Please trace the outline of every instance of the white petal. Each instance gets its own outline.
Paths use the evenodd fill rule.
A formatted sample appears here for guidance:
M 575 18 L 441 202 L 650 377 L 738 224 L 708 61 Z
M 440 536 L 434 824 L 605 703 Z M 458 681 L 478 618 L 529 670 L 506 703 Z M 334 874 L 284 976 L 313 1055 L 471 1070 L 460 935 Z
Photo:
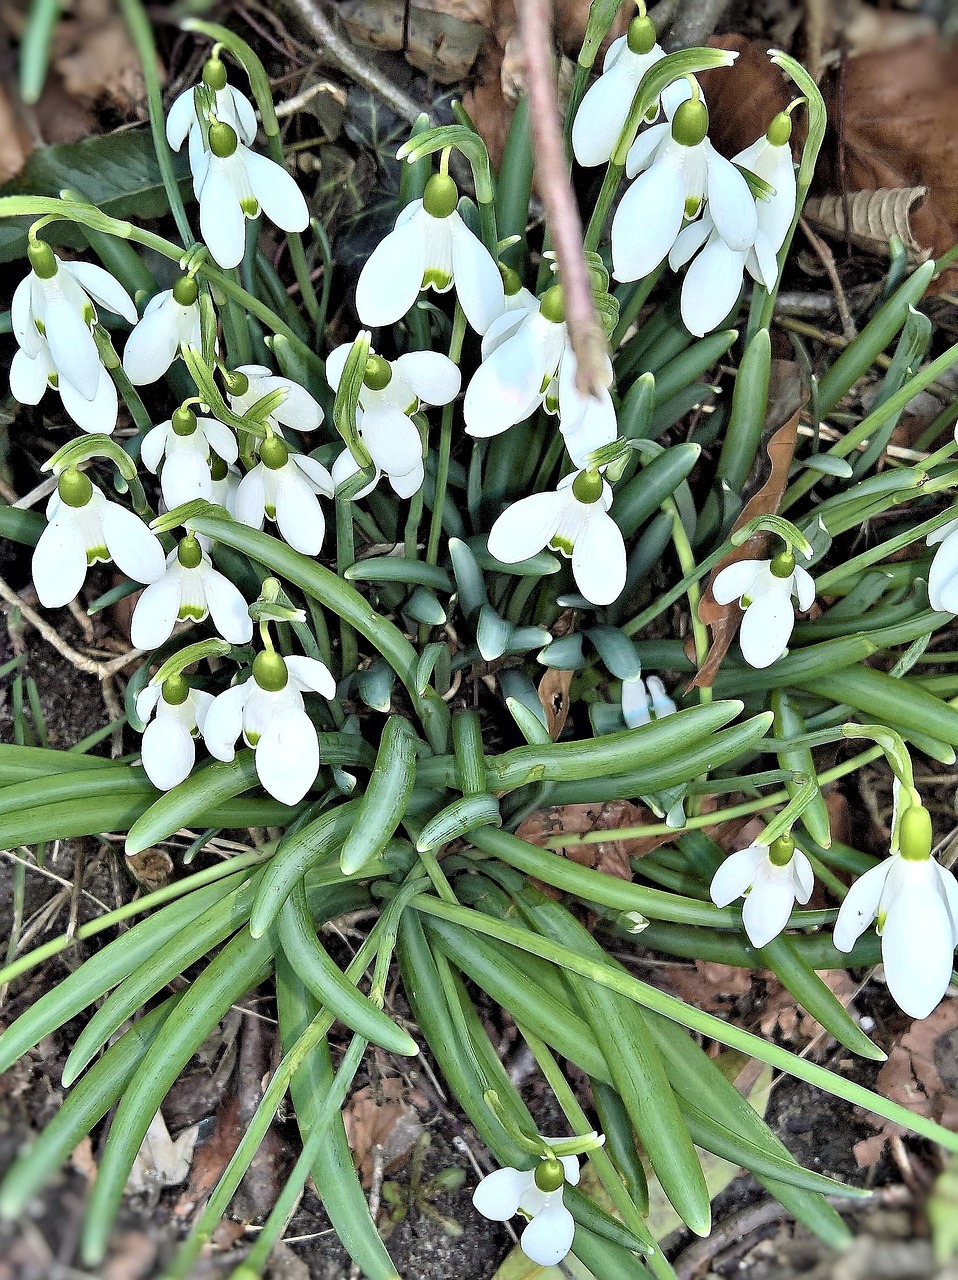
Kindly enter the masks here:
M 101 364 L 96 392 L 91 401 L 82 397 L 66 376 L 60 375 L 58 389 L 65 411 L 83 431 L 93 434 L 111 434 L 116 427 L 118 412 L 118 400 L 116 387 L 108 371 Z
M 758 225 L 755 203 L 745 179 L 735 166 L 708 144 L 708 207 L 716 228 L 731 249 L 744 252 L 753 244 L 757 233 Z
M 135 605 L 131 621 L 131 638 L 134 647 L 149 650 L 156 649 L 166 641 L 172 633 L 176 623 L 181 600 L 181 576 L 173 565 L 161 579 L 146 588 Z
M 11 323 L 14 335 L 17 341 L 26 351 L 29 356 L 34 357 L 40 350 L 43 340 L 36 327 L 32 309 L 32 301 L 34 274 L 32 270 L 16 287 L 11 304 Z
M 745 260 L 745 253 L 732 251 L 720 236 L 713 233 L 705 247 L 688 269 L 681 293 L 681 313 L 683 321 L 691 333 L 700 337 L 714 329 L 729 315 L 735 305 L 742 288 Z
M 493 1221 L 506 1221 L 517 1213 L 519 1204 L 533 1177 L 531 1171 L 522 1171 L 509 1167 L 496 1170 L 482 1179 L 473 1193 L 473 1205 L 480 1214 Z
M 567 505 L 567 497 L 561 492 L 543 492 L 523 499 L 511 506 L 498 517 L 488 537 L 489 554 L 504 563 L 518 563 L 541 551 L 555 533 Z
M 10 392 L 22 404 L 35 405 L 39 403 L 48 386 L 48 373 L 51 367 L 45 351 L 41 351 L 37 356 L 31 357 L 25 349 L 21 348 L 15 352 L 10 368 Z
M 613 519 L 596 504 L 592 505 L 586 524 L 573 546 L 572 563 L 573 574 L 577 585 L 584 596 L 596 605 L 606 605 L 616 600 L 625 586 L 627 569 L 625 546 L 621 531 Z
M 418 428 L 412 420 L 391 406 L 382 405 L 364 415 L 362 429 L 362 438 L 378 467 L 390 475 L 406 475 L 422 461 L 423 446 Z
M 325 369 L 327 381 L 331 390 L 335 393 L 338 389 L 343 370 L 352 347 L 352 343 L 344 343 L 337 347 L 327 356 Z
M 47 306 L 45 315 L 46 337 L 52 359 L 58 371 L 66 377 L 85 399 L 94 399 L 99 383 L 101 364 L 97 348 L 91 332 L 81 314 L 58 291 L 52 304 Z
M 135 704 L 136 713 L 142 722 L 146 723 L 150 719 L 158 704 L 161 693 L 161 685 L 150 683 L 136 695 Z
M 304 710 L 284 709 L 281 714 L 274 715 L 257 743 L 255 756 L 257 773 L 264 788 L 281 803 L 293 805 L 301 800 L 315 780 L 319 767 L 319 747 L 315 728 Z
M 161 714 L 147 725 L 143 735 L 141 750 L 142 763 L 147 775 L 154 786 L 163 791 L 168 791 L 188 777 L 195 761 L 195 746 L 191 735 L 180 720 L 175 716 Z
M 619 59 L 591 86 L 583 99 L 574 119 L 572 131 L 573 150 L 578 163 L 586 167 L 591 167 L 607 163 L 611 157 L 627 117 L 637 82 L 624 60 L 626 54 L 621 54 Z
M 362 323 L 371 327 L 394 324 L 406 314 L 419 296 L 426 265 L 426 244 L 421 219 L 411 216 L 387 235 L 373 251 L 362 270 L 356 289 L 355 305 Z
M 958 881 L 953 873 L 936 862 L 937 871 L 945 903 L 951 919 L 954 938 L 954 945 L 958 946 Z
M 633 143 L 627 155 L 626 166 L 627 176 L 631 179 L 647 168 L 653 161 L 655 152 L 660 145 L 667 140 L 669 133 L 669 125 L 663 123 L 651 127 L 641 132 Z
M 254 682 L 250 679 L 243 684 L 227 689 L 215 697 L 207 712 L 203 726 L 203 736 L 210 753 L 219 760 L 229 761 L 234 758 L 236 741 L 243 729 L 243 713 Z
M 200 223 L 202 237 L 218 265 L 224 268 L 231 268 L 239 264 L 245 252 L 246 220 L 236 192 L 229 180 L 222 161 L 210 161 L 209 172 L 200 197 Z
M 851 951 L 857 940 L 877 916 L 881 896 L 895 859 L 891 857 L 868 870 L 854 882 L 842 903 L 834 926 L 833 941 L 836 948 L 844 952 Z
M 796 848 L 793 853 L 792 860 L 793 886 L 796 899 L 799 903 L 804 904 L 808 902 L 814 889 L 814 872 L 808 857 L 800 850 Z
M 47 608 L 61 607 L 76 598 L 85 581 L 87 566 L 85 550 L 70 522 L 55 520 L 48 525 L 39 538 L 32 560 L 32 574 L 35 588 L 41 604 Z
M 231 429 L 217 420 L 206 418 L 199 418 L 198 425 L 202 430 L 208 444 L 223 461 L 230 465 L 236 462 L 238 455 L 238 446 L 236 437 Z
M 393 474 L 389 476 L 389 482 L 395 494 L 402 499 L 408 499 L 418 492 L 424 482 L 424 466 L 422 460 L 411 470 L 403 475 Z
M 283 475 L 276 502 L 276 522 L 283 537 L 290 546 L 307 556 L 318 555 L 322 547 L 325 531 L 325 519 L 317 497 L 307 483 L 290 469 Z
M 572 1216 L 557 1195 L 548 1206 L 536 1215 L 524 1230 L 520 1238 L 521 1249 L 532 1261 L 543 1267 L 556 1267 L 568 1254 L 573 1242 L 575 1226 Z
M 800 611 L 807 611 L 814 604 L 816 593 L 815 582 L 809 573 L 801 566 L 797 565 L 794 572 L 794 581 L 793 588 L 798 598 L 798 603 Z
M 481 335 L 490 325 L 505 309 L 503 282 L 497 264 L 482 243 L 469 229 L 458 214 L 454 212 L 448 220 L 452 230 L 452 261 L 456 292 L 467 319 L 473 328 Z
M 668 257 L 668 263 L 671 270 L 676 271 L 689 262 L 707 240 L 713 228 L 713 224 L 707 213 L 699 219 L 683 227 L 676 238 Z
M 761 669 L 774 663 L 785 651 L 794 626 L 794 613 L 790 598 L 771 594 L 761 594 L 755 598 L 746 610 L 741 626 L 739 638 L 742 653 L 749 665 Z
M 791 873 L 781 874 L 782 870 L 767 863 L 759 867 L 755 883 L 746 897 L 743 909 L 743 923 L 752 946 L 763 947 L 780 934 L 786 925 L 794 904 L 794 894 Z
M 265 214 L 275 225 L 289 232 L 302 232 L 309 226 L 309 211 L 303 194 L 292 175 L 284 168 L 265 157 L 251 151 L 245 151 L 244 158 L 250 185 Z
M 741 560 L 728 565 L 719 572 L 712 583 L 712 593 L 717 603 L 724 605 L 740 599 L 750 591 L 758 576 L 761 567 L 767 563 L 753 560 Z
M 937 891 L 935 864 L 930 861 L 910 864 L 889 909 L 882 936 L 882 958 L 889 991 L 905 1013 L 914 1018 L 926 1018 L 940 1002 L 950 984 L 955 946 L 949 915 L 943 898 Z
M 312 488 L 317 492 L 326 497 L 332 497 L 335 491 L 331 475 L 327 469 L 317 460 L 307 454 L 292 454 L 290 459 L 293 467 L 304 475 Z
M 303 656 L 294 655 L 286 658 L 287 668 L 301 689 L 314 691 L 328 699 L 334 698 L 336 693 L 336 683 L 327 667 L 321 661 Z
M 193 89 L 188 89 L 180 94 L 175 100 L 169 110 L 166 123 L 166 134 L 169 144 L 174 151 L 179 151 L 191 128 L 197 123 L 196 119 Z
M 393 364 L 394 373 L 400 377 L 408 384 L 419 399 L 430 405 L 444 405 L 456 398 L 461 386 L 461 374 L 459 368 L 446 356 L 438 352 L 419 351 L 402 354 Z M 327 375 L 329 372 L 329 360 L 327 360 Z
M 604 389 L 598 397 L 580 394 L 575 384 L 577 364 L 571 347 L 563 357 L 560 367 L 558 392 L 560 429 L 569 455 L 576 467 L 584 466 L 589 453 L 614 441 L 618 433 L 615 409 L 609 392 Z
M 237 127 L 236 131 L 241 142 L 249 147 L 255 139 L 257 131 L 257 122 L 254 109 L 248 98 L 241 92 L 233 86 L 227 85 L 225 89 L 217 92 L 217 100 L 222 95 L 229 95 Z
M 164 295 L 157 295 L 153 302 L 161 301 L 160 307 L 150 307 L 130 334 L 123 352 L 123 368 L 134 385 L 146 385 L 155 382 L 167 372 L 176 357 L 179 344 L 179 335 L 170 321 L 171 317 L 164 302 L 173 295 L 169 291 Z
M 118 568 L 133 580 L 144 583 L 153 583 L 164 576 L 166 556 L 156 536 L 138 516 L 115 503 L 104 501 L 98 512 L 102 524 L 105 541 L 112 557 Z
M 252 639 L 253 625 L 246 601 L 236 586 L 222 574 L 207 566 L 203 578 L 203 585 L 212 622 L 221 636 L 232 644 L 246 644 Z
M 145 435 L 141 444 L 140 456 L 143 463 L 152 474 L 157 473 L 165 451 L 167 439 L 167 432 L 171 426 L 171 422 L 167 421 L 154 427 Z
M 194 448 L 181 446 L 169 449 L 162 467 L 161 488 L 165 502 L 170 509 L 198 498 L 209 500 L 212 495 L 212 480 L 209 467 L 203 455 Z
M 282 378 L 270 378 L 268 390 L 281 385 L 286 392 L 286 400 L 272 413 L 279 422 L 303 433 L 307 433 L 317 430 L 324 420 L 323 410 L 313 396 L 301 386 L 290 379 Z M 265 388 L 262 394 L 266 394 Z
M 682 226 L 685 203 L 685 186 L 680 157 L 670 151 L 639 176 L 623 196 L 613 219 L 611 234 L 615 280 L 626 281 L 641 279 L 653 271 L 668 254 Z
M 72 261 L 64 266 L 85 291 L 97 303 L 113 313 L 121 316 L 133 325 L 137 324 L 138 316 L 135 304 L 127 291 L 112 274 L 96 264 L 82 261 Z
M 467 433 L 480 438 L 496 435 L 530 416 L 542 401 L 544 379 L 552 376 L 558 366 L 564 344 L 564 326 L 554 325 L 539 314 L 528 315 L 515 334 L 495 349 L 480 365 L 467 387 L 464 404 L 464 416 Z
M 265 506 L 266 500 L 263 464 L 258 464 L 242 478 L 237 488 L 234 501 L 234 516 L 240 522 L 255 529 L 262 529 L 265 518 Z
M 713 876 L 710 887 L 710 895 L 713 902 L 720 907 L 725 907 L 738 898 L 742 896 L 753 882 L 758 867 L 767 857 L 767 847 L 756 844 L 752 844 L 745 849 L 735 852 L 725 859 Z

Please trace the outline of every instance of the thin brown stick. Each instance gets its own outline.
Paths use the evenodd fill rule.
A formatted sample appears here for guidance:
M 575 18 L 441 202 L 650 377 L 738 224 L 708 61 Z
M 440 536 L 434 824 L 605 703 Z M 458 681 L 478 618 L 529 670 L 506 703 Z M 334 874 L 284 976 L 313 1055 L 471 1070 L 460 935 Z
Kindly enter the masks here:
M 831 250 L 809 225 L 805 218 L 800 218 L 799 223 L 812 248 L 819 259 L 833 288 L 836 305 L 846 341 L 850 344 L 857 336 L 857 329 L 851 314 Z
M 552 22 L 552 0 L 525 0 L 518 6 L 534 145 L 535 167 L 551 233 L 563 291 L 565 315 L 570 343 L 577 361 L 576 384 L 580 392 L 597 397 L 609 384 L 606 341 L 595 307 L 590 280 L 584 256 L 582 226 L 569 174 L 556 95 Z

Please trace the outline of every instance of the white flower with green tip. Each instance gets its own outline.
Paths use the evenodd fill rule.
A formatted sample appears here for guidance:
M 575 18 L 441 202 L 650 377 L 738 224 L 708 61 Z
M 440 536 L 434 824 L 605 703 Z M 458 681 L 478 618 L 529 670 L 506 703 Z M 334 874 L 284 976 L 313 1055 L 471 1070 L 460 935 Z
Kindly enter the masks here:
M 182 675 L 176 675 L 158 685 L 151 682 L 136 697 L 136 712 L 145 725 L 141 747 L 141 758 L 144 769 L 154 786 L 163 791 L 170 790 L 188 777 L 195 762 L 195 736 L 202 731 L 206 713 L 213 701 L 213 695 L 192 687 Z
M 814 873 L 807 856 L 795 846 L 790 836 L 783 836 L 769 845 L 756 842 L 726 858 L 713 877 L 710 887 L 711 900 L 719 907 L 725 907 L 738 898 L 744 896 L 743 923 L 750 941 L 754 947 L 764 947 L 783 931 L 796 902 L 807 904 L 814 887 Z
M 608 513 L 612 500 L 612 489 L 596 472 L 580 471 L 563 478 L 556 490 L 534 494 L 515 503 L 498 517 L 488 537 L 488 553 L 504 563 L 519 563 L 549 546 L 571 560 L 576 585 L 585 598 L 595 605 L 609 605 L 620 595 L 626 581 L 626 556 L 622 532 Z
M 164 575 L 165 553 L 157 537 L 138 516 L 106 498 L 84 473 L 68 467 L 59 477 L 57 488 L 51 496 L 46 511 L 48 524 L 40 536 L 32 560 L 33 581 L 41 604 L 49 608 L 60 607 L 75 599 L 84 583 L 88 567 L 97 562 L 112 560 L 126 576 L 136 582 L 153 583 Z
M 507 1166 L 494 1171 L 480 1181 L 473 1194 L 473 1203 L 478 1212 L 492 1221 L 506 1221 L 520 1213 L 529 1220 L 520 1237 L 520 1249 L 535 1263 L 542 1267 L 556 1267 L 566 1257 L 572 1246 L 575 1228 L 574 1220 L 563 1200 L 565 1185 L 577 1186 L 580 1174 L 578 1157 L 572 1156 L 542 1158 L 534 1169 L 522 1170 Z M 542 1140 L 551 1145 L 555 1141 L 547 1138 Z
M 260 444 L 260 462 L 243 477 L 236 491 L 233 510 L 236 519 L 254 529 L 262 529 L 266 518 L 275 521 L 283 538 L 290 546 L 306 555 L 317 555 L 321 549 L 325 533 L 325 518 L 317 496 L 333 497 L 334 491 L 332 478 L 325 467 L 307 455 L 292 453 L 278 436 L 272 434 Z
M 191 345 L 199 349 L 202 344 L 200 309 L 198 301 L 198 288 L 194 279 L 188 276 L 181 276 L 171 289 L 162 291 L 152 298 L 128 338 L 123 353 L 123 368 L 133 385 L 153 384 L 166 373 L 182 350 Z
M 263 786 L 276 800 L 289 805 L 298 804 L 315 780 L 320 762 L 317 732 L 304 707 L 303 692 L 315 691 L 327 699 L 335 697 L 335 681 L 323 663 L 303 656 L 282 657 L 270 649 L 256 655 L 249 679 L 218 694 L 206 714 L 203 729 L 205 742 L 213 757 L 228 762 L 234 758 L 236 740 L 241 736 L 254 751 L 257 774 Z
M 159 472 L 163 499 L 169 509 L 198 498 L 213 500 L 213 481 L 211 466 L 214 454 L 228 465 L 235 463 L 238 455 L 237 440 L 230 429 L 215 419 L 196 416 L 189 407 L 179 407 L 169 420 L 151 429 L 144 438 L 141 447 L 141 457 L 144 465 L 154 474 Z
M 497 264 L 457 211 L 458 191 L 452 179 L 440 173 L 428 179 L 423 199 L 412 202 L 401 211 L 393 230 L 376 246 L 363 268 L 356 289 L 356 309 L 363 324 L 373 327 L 395 324 L 412 308 L 423 288 L 445 293 L 455 284 L 458 299 L 469 324 L 481 335 L 504 309 L 503 283 Z
M 203 83 L 213 96 L 211 118 L 225 123 L 234 130 L 240 142 L 247 146 L 253 145 L 257 131 L 257 124 L 254 108 L 246 96 L 227 82 L 226 68 L 219 58 L 212 58 L 206 61 L 203 72 Z M 205 146 L 204 125 L 197 113 L 195 90 L 191 88 L 178 95 L 167 114 L 166 135 L 169 144 L 174 151 L 179 151 L 187 137 L 191 169 L 194 175 L 194 192 L 198 195 L 196 175 Z
M 754 243 L 748 252 L 746 263 L 749 273 L 769 291 L 774 290 L 778 275 L 777 255 L 783 245 L 794 218 L 797 194 L 796 177 L 790 142 L 792 124 L 790 114 L 781 111 L 772 121 L 765 135 L 733 157 L 732 163 L 753 173 L 774 190 L 770 198 L 756 200 L 757 232 Z
M 168 557 L 163 577 L 149 585 L 137 601 L 131 620 L 131 638 L 135 648 L 156 649 L 170 637 L 177 622 L 201 621 L 210 616 L 218 633 L 232 644 L 246 644 L 252 639 L 253 627 L 246 601 L 234 584 L 216 569 L 196 538 L 188 535 Z
M 739 641 L 745 660 L 754 668 L 768 667 L 785 653 L 795 622 L 792 595 L 796 596 L 801 612 L 810 609 L 815 599 L 815 582 L 804 568 L 796 564 L 794 554 L 785 550 L 770 560 L 740 560 L 721 570 L 712 583 L 712 593 L 717 604 L 727 605 L 737 600 L 745 611 L 740 630 Z
M 940 865 L 931 853 L 932 833 L 930 816 L 923 806 L 913 803 L 902 814 L 899 832 L 899 848 L 856 880 L 843 901 L 834 927 L 833 942 L 840 951 L 849 952 L 873 920 L 881 940 L 882 961 L 888 990 L 906 1015 L 923 1020 L 936 1008 L 950 985 L 958 937 L 958 885 L 953 874 Z
M 257 402 L 277 391 L 283 391 L 286 397 L 266 418 L 264 425 L 268 425 L 282 438 L 284 426 L 304 434 L 317 430 L 324 420 L 323 408 L 306 389 L 291 379 L 274 373 L 266 366 L 254 364 L 240 366 L 230 373 L 227 400 L 233 412 L 239 416 L 246 416 Z
M 652 675 L 644 679 L 640 676 L 622 681 L 621 705 L 623 718 L 628 728 L 636 728 L 675 713 L 677 709 L 675 702 L 668 694 L 664 685 L 659 677 Z
M 30 357 L 22 347 L 14 353 L 10 371 L 10 390 L 15 399 L 24 404 L 37 405 L 48 388 L 56 390 L 60 395 L 64 410 L 80 429 L 91 434 L 111 434 L 116 426 L 118 414 L 118 399 L 116 387 L 109 373 L 104 366 L 100 365 L 96 391 L 92 399 L 85 399 L 68 380 L 58 372 L 46 340 L 37 333 L 36 354 Z

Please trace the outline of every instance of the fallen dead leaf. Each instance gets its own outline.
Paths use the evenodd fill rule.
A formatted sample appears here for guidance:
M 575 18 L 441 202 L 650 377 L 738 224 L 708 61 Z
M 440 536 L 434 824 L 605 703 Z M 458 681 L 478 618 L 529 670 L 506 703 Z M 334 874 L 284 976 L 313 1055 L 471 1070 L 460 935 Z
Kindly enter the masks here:
M 162 1111 L 158 1111 L 151 1122 L 149 1128 L 134 1162 L 127 1184 L 129 1190 L 136 1192 L 157 1191 L 162 1188 L 180 1185 L 186 1181 L 189 1175 L 194 1148 L 197 1140 L 198 1125 L 191 1126 L 174 1140 L 171 1136 L 162 1115 Z
M 401 1079 L 394 1077 L 381 1080 L 376 1091 L 367 1086 L 354 1093 L 343 1113 L 347 1137 L 364 1187 L 371 1186 L 375 1159 L 374 1153 L 378 1150 L 381 1171 L 385 1173 L 398 1166 L 413 1148 L 423 1128 L 417 1110 L 409 1103 L 405 1084 Z
M 0 84 L 0 184 L 19 174 L 32 148 L 29 137 L 20 124 L 10 100 L 2 84 Z
M 145 87 L 139 58 L 119 11 L 111 0 L 74 0 L 68 11 L 57 26 L 50 58 L 51 65 L 59 74 L 68 93 L 79 98 L 97 102 L 105 99 L 125 113 L 142 106 L 145 100 Z
M 569 692 L 573 675 L 573 671 L 548 668 L 537 688 L 538 695 L 544 710 L 550 735 L 555 742 L 560 737 L 568 717 L 570 707 Z
M 169 882 L 173 873 L 173 860 L 166 851 L 158 848 L 148 848 L 140 853 L 128 856 L 125 860 L 125 865 L 139 885 L 149 892 L 159 889 Z
M 794 996 L 771 975 L 766 974 L 766 1005 L 760 1020 L 761 1031 L 768 1038 L 780 1038 L 793 1047 L 804 1049 L 809 1045 L 813 1046 L 809 1057 L 824 1058 L 834 1042 L 821 1025 L 797 1003 Z M 843 1006 L 854 1014 L 854 998 L 858 991 L 858 985 L 844 969 L 822 971 L 819 975 Z
M 556 838 L 608 831 L 611 839 L 595 844 L 570 844 L 558 853 L 577 863 L 622 879 L 632 880 L 631 857 L 641 857 L 673 839 L 673 834 L 638 838 L 615 839 L 615 831 L 620 828 L 651 824 L 658 821 L 650 811 L 627 800 L 616 800 L 598 804 L 573 804 L 537 810 L 524 820 L 516 832 L 518 837 L 540 847 Z
M 666 974 L 668 990 L 690 1005 L 708 1012 L 728 1014 L 731 1007 L 737 999 L 748 994 L 752 988 L 752 971 L 734 966 L 729 966 L 716 962 L 696 960 L 692 966 L 676 964 L 660 971 L 660 975 Z

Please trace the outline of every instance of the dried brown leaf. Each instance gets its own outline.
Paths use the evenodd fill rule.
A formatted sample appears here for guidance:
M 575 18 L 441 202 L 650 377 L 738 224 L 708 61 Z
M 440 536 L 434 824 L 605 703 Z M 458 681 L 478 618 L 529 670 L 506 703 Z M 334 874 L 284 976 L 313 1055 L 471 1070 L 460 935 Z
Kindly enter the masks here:
M 902 240 L 913 263 L 924 261 L 930 254 L 915 239 L 911 224 L 911 210 L 927 196 L 927 187 L 908 187 L 904 188 L 854 192 L 847 199 L 850 242 L 870 253 L 881 256 L 888 253 L 890 238 L 894 235 Z M 845 235 L 845 202 L 837 194 L 808 199 L 803 214 L 816 228 L 839 238 Z
M 569 692 L 573 675 L 573 671 L 548 668 L 537 688 L 538 695 L 546 716 L 548 730 L 554 742 L 558 740 L 566 723 L 570 707 Z
M 0 83 L 0 183 L 5 182 L 19 173 L 32 149 L 28 134 L 21 127 L 10 100 Z
M 95 102 L 106 100 L 123 112 L 130 112 L 142 105 L 145 99 L 145 86 L 140 61 L 122 17 L 111 0 L 75 0 L 71 14 L 58 24 L 51 53 L 51 65 L 60 76 L 67 92 L 73 96 Z
M 771 975 L 766 975 L 766 1002 L 760 1021 L 761 1032 L 767 1037 L 780 1038 L 793 1047 L 804 1049 L 810 1045 L 814 1046 L 810 1056 L 820 1058 L 825 1056 L 835 1042 L 825 1032 L 821 1024 L 796 1003 L 794 996 Z M 858 985 L 844 969 L 822 971 L 819 976 L 845 1008 L 855 1013 L 853 1001 L 858 991 Z
M 696 960 L 693 966 L 677 964 L 661 971 L 666 978 L 666 984 L 670 992 L 691 1005 L 708 1012 L 717 1012 L 728 1014 L 730 1007 L 738 998 L 748 994 L 752 987 L 752 974 L 750 970 L 714 962 Z
M 640 838 L 616 839 L 614 833 L 618 829 L 657 822 L 650 811 L 627 800 L 616 800 L 598 804 L 576 804 L 557 806 L 535 811 L 519 826 L 516 835 L 539 847 L 556 838 L 608 831 L 611 839 L 595 844 L 570 844 L 558 853 L 581 865 L 627 880 L 632 878 L 630 858 L 642 856 L 674 838 L 671 834 Z
M 364 1186 L 371 1186 L 376 1151 L 379 1156 L 381 1170 L 385 1173 L 399 1165 L 412 1149 L 423 1129 L 418 1113 L 407 1099 L 407 1089 L 400 1078 L 389 1078 L 380 1081 L 377 1090 L 367 1086 L 353 1095 L 343 1113 L 347 1137 Z

